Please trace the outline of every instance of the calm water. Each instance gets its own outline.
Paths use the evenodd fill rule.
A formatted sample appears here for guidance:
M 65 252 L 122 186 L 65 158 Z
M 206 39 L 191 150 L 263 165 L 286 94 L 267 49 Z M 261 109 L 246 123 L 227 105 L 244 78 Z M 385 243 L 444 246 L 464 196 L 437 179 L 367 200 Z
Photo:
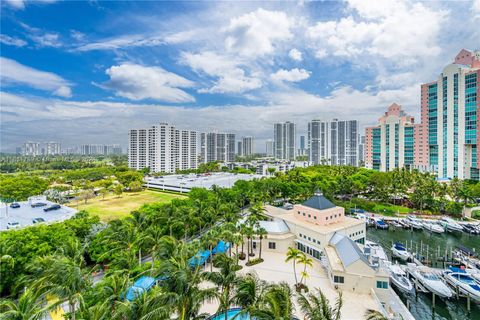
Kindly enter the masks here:
M 424 230 L 420 231 L 412 231 L 400 229 L 386 231 L 369 228 L 367 232 L 367 238 L 382 245 L 391 258 L 390 248 L 393 242 L 398 241 L 407 244 L 409 251 L 413 252 L 417 246 L 419 252 L 423 246 L 423 256 L 427 256 L 427 247 L 429 258 L 438 256 L 439 251 L 441 256 L 445 256 L 445 248 L 450 255 L 450 248 L 460 244 L 470 248 L 475 248 L 476 252 L 480 252 L 480 235 L 470 235 L 463 233 L 454 233 L 434 234 Z M 480 320 L 480 304 L 477 304 L 472 301 L 470 315 L 467 311 L 467 300 L 462 298 L 459 300 L 454 299 L 448 300 L 442 300 L 437 297 L 434 312 L 432 310 L 432 299 L 431 294 L 420 293 L 417 295 L 407 296 L 399 294 L 406 305 L 409 300 L 410 306 L 410 311 L 416 319 L 441 319 L 450 320 L 465 319 Z M 438 263 L 437 267 L 441 267 L 441 263 Z M 410 249 L 413 244 L 414 250 Z

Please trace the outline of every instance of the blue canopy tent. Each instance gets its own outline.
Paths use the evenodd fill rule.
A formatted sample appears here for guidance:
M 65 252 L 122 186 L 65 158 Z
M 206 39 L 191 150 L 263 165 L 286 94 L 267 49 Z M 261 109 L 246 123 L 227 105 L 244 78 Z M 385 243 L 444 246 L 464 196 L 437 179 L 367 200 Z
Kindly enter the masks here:
M 222 240 L 217 243 L 217 244 L 212 250 L 212 254 L 222 253 L 226 253 L 230 247 L 230 243 L 226 242 L 225 242 Z
M 194 257 L 190 258 L 188 262 L 191 267 L 196 267 L 202 265 L 204 265 L 208 258 L 210 257 L 211 253 L 209 250 L 200 250 Z
M 152 277 L 146 276 L 142 276 L 134 282 L 134 283 L 127 291 L 125 297 L 127 300 L 132 301 L 134 300 L 141 295 L 149 290 L 155 285 L 156 281 L 156 279 Z

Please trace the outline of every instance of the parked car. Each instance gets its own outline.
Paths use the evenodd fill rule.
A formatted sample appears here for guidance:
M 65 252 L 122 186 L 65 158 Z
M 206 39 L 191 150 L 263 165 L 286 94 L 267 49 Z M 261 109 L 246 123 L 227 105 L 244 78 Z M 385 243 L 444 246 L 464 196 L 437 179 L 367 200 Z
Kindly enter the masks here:
M 45 219 L 44 219 L 40 217 L 32 219 L 33 224 L 45 222 Z
M 38 202 L 36 203 L 32 203 L 31 206 L 33 208 L 46 206 L 47 205 L 46 203 Z
M 7 225 L 7 229 L 15 229 L 20 227 L 20 226 L 19 222 L 8 222 Z
M 43 209 L 45 212 L 57 210 L 61 208 L 61 206 L 57 204 L 53 204 L 55 205 L 52 205 L 49 207 Z
M 10 204 L 10 208 L 20 208 L 20 204 L 16 202 Z

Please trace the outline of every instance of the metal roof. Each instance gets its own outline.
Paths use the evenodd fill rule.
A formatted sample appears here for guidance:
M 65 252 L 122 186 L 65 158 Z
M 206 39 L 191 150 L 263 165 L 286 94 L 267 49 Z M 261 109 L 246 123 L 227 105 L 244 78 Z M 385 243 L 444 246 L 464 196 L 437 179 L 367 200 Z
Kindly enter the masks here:
M 323 210 L 332 208 L 336 207 L 335 205 L 323 196 L 323 194 L 319 193 L 315 193 L 314 196 L 313 196 L 304 202 L 303 201 L 303 205 L 312 208 L 320 210 Z
M 275 234 L 279 234 L 286 233 L 290 231 L 288 226 L 287 225 L 284 221 L 284 220 L 279 219 L 275 219 L 272 221 L 260 221 L 259 223 L 260 227 L 264 228 L 268 233 Z
M 346 267 L 359 260 L 362 260 L 365 264 L 369 265 L 368 259 L 366 257 L 355 242 L 346 236 L 339 233 L 335 233 L 330 240 L 329 245 L 334 247 L 344 267 Z

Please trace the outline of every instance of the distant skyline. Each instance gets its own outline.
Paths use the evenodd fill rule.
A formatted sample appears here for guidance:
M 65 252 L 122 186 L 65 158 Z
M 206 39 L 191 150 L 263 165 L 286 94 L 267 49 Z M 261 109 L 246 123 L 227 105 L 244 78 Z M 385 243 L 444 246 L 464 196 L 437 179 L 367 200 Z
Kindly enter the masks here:
M 66 147 L 95 143 L 128 145 L 128 129 L 148 127 L 164 121 L 179 127 L 205 132 L 215 130 L 255 137 L 257 151 L 265 151 L 265 139 L 272 139 L 274 122 L 291 121 L 296 123 L 298 136 L 305 135 L 309 120 L 358 119 L 362 127 L 375 124 L 388 105 L 396 102 L 419 123 L 420 103 L 420 84 L 434 80 L 461 49 L 480 50 L 480 0 L 429 2 L 404 1 L 248 2 L 172 2 L 66 1 L 40 0 L 34 1 L 6 0 L 1 2 L 0 113 L 0 151 L 12 152 L 25 141 L 59 141 Z

